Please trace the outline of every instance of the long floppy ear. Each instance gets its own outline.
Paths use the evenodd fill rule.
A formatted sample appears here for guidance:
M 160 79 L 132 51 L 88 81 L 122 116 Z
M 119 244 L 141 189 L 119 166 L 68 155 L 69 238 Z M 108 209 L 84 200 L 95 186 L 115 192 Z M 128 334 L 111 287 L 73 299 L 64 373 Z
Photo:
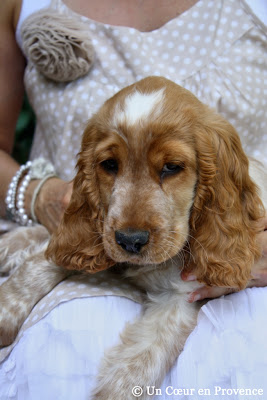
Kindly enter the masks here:
M 226 286 L 240 289 L 245 288 L 251 277 L 251 268 L 256 260 L 260 257 L 260 249 L 256 242 L 256 235 L 259 229 L 257 222 L 264 214 L 263 206 L 257 192 L 257 188 L 249 176 L 248 166 L 248 160 L 242 148 L 239 137 L 234 128 L 220 116 L 213 114 L 209 110 L 202 125 L 196 135 L 196 148 L 197 146 L 199 176 L 195 199 L 192 210 L 190 223 L 191 229 L 190 250 L 194 257 L 193 264 L 189 265 L 189 269 L 194 269 L 197 279 L 207 285 Z
M 112 260 L 108 258 L 105 252 L 102 240 L 104 211 L 100 203 L 100 197 L 94 166 L 94 156 L 95 138 L 96 134 L 93 122 L 91 121 L 84 132 L 81 149 L 78 159 L 77 166 L 78 171 L 73 183 L 73 190 L 70 202 L 64 214 L 62 221 L 57 230 L 52 236 L 46 252 L 46 257 L 52 260 L 58 265 L 71 270 L 84 270 L 91 273 L 106 269 L 115 264 Z

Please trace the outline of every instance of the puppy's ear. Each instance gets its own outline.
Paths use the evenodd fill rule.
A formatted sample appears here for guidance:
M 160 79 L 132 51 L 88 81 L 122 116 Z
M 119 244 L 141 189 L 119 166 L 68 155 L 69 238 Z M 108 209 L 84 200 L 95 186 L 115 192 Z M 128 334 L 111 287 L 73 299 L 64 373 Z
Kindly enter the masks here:
M 100 203 L 100 195 L 96 179 L 94 164 L 95 133 L 93 123 L 89 123 L 83 137 L 82 145 L 77 164 L 78 171 L 73 183 L 73 190 L 70 202 L 64 214 L 62 221 L 57 230 L 52 236 L 46 252 L 46 257 L 50 259 L 56 264 L 71 270 L 84 270 L 91 273 L 97 272 L 108 268 L 115 263 L 107 257 L 102 240 L 104 211 Z
M 257 222 L 264 214 L 264 209 L 258 194 L 256 186 L 250 178 L 248 168 L 248 160 L 242 148 L 239 137 L 235 130 L 228 122 L 218 115 L 211 114 L 209 109 L 204 123 L 196 135 L 196 144 L 198 156 L 198 162 L 199 176 L 195 199 L 191 215 L 191 232 L 190 249 L 194 257 L 194 266 L 189 264 L 190 269 L 194 268 L 194 272 L 199 280 L 208 285 L 235 287 L 241 289 L 245 287 L 251 277 L 251 268 L 260 255 L 260 249 L 256 242 L 256 235 L 259 229 Z

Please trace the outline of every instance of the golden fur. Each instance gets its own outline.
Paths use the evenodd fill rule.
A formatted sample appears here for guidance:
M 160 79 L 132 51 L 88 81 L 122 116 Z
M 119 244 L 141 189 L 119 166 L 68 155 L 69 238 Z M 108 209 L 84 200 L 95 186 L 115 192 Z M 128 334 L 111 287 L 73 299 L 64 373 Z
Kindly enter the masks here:
M 163 261 L 167 254 L 172 257 L 185 246 L 192 257 L 185 259 L 185 268 L 193 270 L 199 281 L 208 285 L 227 286 L 243 289 L 250 278 L 251 267 L 260 256 L 260 250 L 256 242 L 257 222 L 264 212 L 255 183 L 250 179 L 248 160 L 242 148 L 239 137 L 234 128 L 224 119 L 202 103 L 188 91 L 165 79 L 152 77 L 126 88 L 107 101 L 97 114 L 91 119 L 85 131 L 77 166 L 78 170 L 74 183 L 73 195 L 58 231 L 53 237 L 46 253 L 57 264 L 67 268 L 96 272 L 124 260 L 123 250 L 119 249 L 113 238 L 115 229 L 128 228 L 147 229 L 151 232 L 150 246 L 137 261 L 142 262 L 149 252 L 147 263 L 158 263 Z M 151 121 L 147 120 L 130 128 L 126 124 L 116 127 L 126 138 L 127 142 L 116 132 L 111 121 L 118 101 L 123 104 L 125 98 L 135 91 L 148 93 L 162 88 L 166 90 L 161 114 Z M 121 185 L 132 185 L 132 190 L 125 200 L 118 220 L 108 218 L 109 206 L 116 179 L 122 181 Z M 170 162 L 180 163 L 184 168 L 180 173 L 161 180 L 159 175 L 163 165 Z M 106 173 L 99 164 L 107 158 L 115 158 L 119 164 L 118 176 Z M 178 217 L 185 222 L 182 230 L 173 223 L 173 219 Z M 164 200 L 158 199 L 160 186 Z M 160 250 L 164 246 L 164 255 Z
M 250 282 L 252 265 L 259 259 L 261 253 L 256 237 L 264 210 L 256 185 L 249 175 L 249 163 L 236 132 L 230 124 L 202 103 L 188 91 L 163 78 L 150 77 L 124 89 L 106 102 L 96 115 L 91 118 L 83 136 L 71 200 L 60 225 L 48 244 L 43 227 L 21 228 L 1 238 L 0 259 L 4 273 L 16 266 L 20 266 L 0 288 L 0 345 L 7 345 L 13 340 L 32 307 L 59 282 L 74 271 L 94 273 L 112 266 L 147 293 L 142 317 L 125 327 L 119 344 L 108 351 L 100 367 L 95 391 L 91 398 L 97 400 L 135 399 L 130 392 L 137 383 L 144 391 L 141 400 L 150 398 L 145 391 L 146 385 L 159 387 L 166 373 L 176 360 L 188 335 L 195 325 L 200 304 L 187 302 L 188 294 L 198 286 L 198 282 L 183 282 L 180 277 L 181 269 L 193 271 L 199 281 L 208 285 L 225 286 L 233 290 L 244 289 Z M 252 162 L 251 169 L 257 182 L 264 181 L 264 172 Z M 18 243 L 18 250 L 14 253 L 12 243 Z

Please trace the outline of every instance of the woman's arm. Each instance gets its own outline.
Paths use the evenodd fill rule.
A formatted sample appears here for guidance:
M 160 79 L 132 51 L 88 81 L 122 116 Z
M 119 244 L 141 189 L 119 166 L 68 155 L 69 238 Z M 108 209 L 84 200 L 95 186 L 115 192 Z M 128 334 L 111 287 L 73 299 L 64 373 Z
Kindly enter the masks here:
M 18 8 L 14 0 L 2 0 L 0 4 L 0 215 L 5 217 L 5 198 L 9 183 L 17 170 L 19 166 L 10 156 L 13 147 L 15 127 L 22 103 L 24 90 L 23 83 L 23 77 L 25 65 L 25 60 L 15 40 L 15 27 L 18 16 L 17 12 Z
M 24 90 L 23 80 L 25 65 L 25 59 L 16 41 L 15 34 L 17 24 L 20 12 L 21 0 L 2 0 L 0 4 L 0 216 L 5 218 L 6 212 L 5 196 L 12 178 L 19 168 L 18 164 L 10 155 L 12 151 L 14 142 L 14 136 L 16 124 L 23 100 Z M 42 187 L 36 199 L 35 213 L 38 220 L 43 225 L 51 232 L 56 228 L 69 201 L 72 190 L 72 185 L 65 182 L 58 178 L 50 178 Z M 30 217 L 30 210 L 32 195 L 36 186 L 37 186 L 40 180 L 32 180 L 25 194 L 25 202 L 24 207 L 27 213 Z

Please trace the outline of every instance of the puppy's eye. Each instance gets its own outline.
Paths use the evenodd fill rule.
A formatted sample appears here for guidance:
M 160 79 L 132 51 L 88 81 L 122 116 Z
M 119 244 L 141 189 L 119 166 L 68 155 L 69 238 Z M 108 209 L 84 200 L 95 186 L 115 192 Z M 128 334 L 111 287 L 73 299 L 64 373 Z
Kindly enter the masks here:
M 182 164 L 180 164 L 166 163 L 163 167 L 161 171 L 161 176 L 162 178 L 169 175 L 172 175 L 180 173 L 184 168 L 184 165 Z
M 102 162 L 101 163 L 102 168 L 106 171 L 110 173 L 116 174 L 118 171 L 118 164 L 116 160 L 114 159 L 109 159 Z

